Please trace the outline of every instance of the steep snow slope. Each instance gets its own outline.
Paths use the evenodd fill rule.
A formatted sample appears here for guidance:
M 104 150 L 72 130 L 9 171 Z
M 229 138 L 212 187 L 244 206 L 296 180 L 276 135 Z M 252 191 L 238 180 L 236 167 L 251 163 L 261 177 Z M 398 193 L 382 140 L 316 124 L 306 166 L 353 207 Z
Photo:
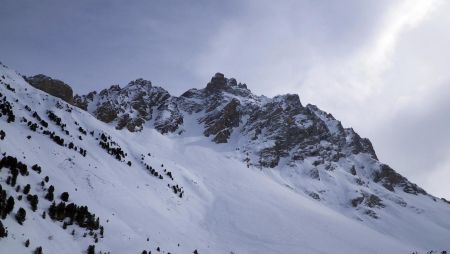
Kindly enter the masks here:
M 183 115 L 182 134 L 163 134 L 152 128 L 144 128 L 139 132 L 121 131 L 98 120 L 86 112 L 31 87 L 16 73 L 4 66 L 0 66 L 0 92 L 12 106 L 16 121 L 8 123 L 5 114 L 0 119 L 0 127 L 7 135 L 0 143 L 0 154 L 13 156 L 27 165 L 29 175 L 18 175 L 16 186 L 7 185 L 8 169 L 3 168 L 0 173 L 0 183 L 8 195 L 15 198 L 14 210 L 2 222 L 9 230 L 8 238 L 0 238 L 0 253 L 29 253 L 38 246 L 42 246 L 44 253 L 83 253 L 91 243 L 96 245 L 96 251 L 116 253 L 140 253 L 144 250 L 151 250 L 154 254 L 159 246 L 162 253 L 222 253 L 404 253 L 434 249 L 450 249 L 449 204 L 428 195 L 388 191 L 380 184 L 367 179 L 363 189 L 368 195 L 375 193 L 383 198 L 383 207 L 369 196 L 354 208 L 349 200 L 362 194 L 352 175 L 347 173 L 346 163 L 357 164 L 358 175 L 372 175 L 370 164 L 377 164 L 369 154 L 358 153 L 339 161 L 333 174 L 317 168 L 320 180 L 306 176 L 310 165 L 297 165 L 281 164 L 273 169 L 250 165 L 242 161 L 243 154 L 238 144 L 245 141 L 233 131 L 227 144 L 214 144 L 206 137 L 197 119 L 203 116 L 201 111 Z M 56 188 L 54 198 L 59 204 L 61 192 L 69 192 L 69 202 L 88 206 L 90 212 L 95 213 L 104 229 L 104 236 L 94 243 L 94 237 L 82 235 L 88 231 L 75 224 L 63 229 L 63 222 L 41 217 L 44 211 L 48 213 L 51 202 L 44 198 L 51 184 Z M 31 193 L 40 197 L 35 213 L 26 199 L 17 200 L 23 191 L 15 192 L 18 185 L 23 186 L 31 184 Z M 124 153 L 109 154 L 99 143 L 104 138 L 110 147 L 119 147 Z M 26 210 L 26 219 L 21 226 L 13 218 L 20 206 Z M 42 126 L 33 114 L 35 111 L 49 126 Z M 43 169 L 40 175 L 30 168 L 36 163 Z M 60 123 L 50 119 L 48 111 L 60 118 Z M 320 201 L 313 198 L 312 189 L 321 194 Z M 31 131 L 28 121 L 38 124 L 36 131 Z M 376 209 L 376 218 L 364 212 Z M 49 175 L 49 182 L 41 186 L 44 177 Z M 63 146 L 59 145 L 56 136 L 63 138 Z M 27 249 L 23 244 L 28 238 L 31 244 Z M 80 147 L 87 151 L 84 157 L 80 152 Z M 77 149 L 71 148 L 70 141 Z

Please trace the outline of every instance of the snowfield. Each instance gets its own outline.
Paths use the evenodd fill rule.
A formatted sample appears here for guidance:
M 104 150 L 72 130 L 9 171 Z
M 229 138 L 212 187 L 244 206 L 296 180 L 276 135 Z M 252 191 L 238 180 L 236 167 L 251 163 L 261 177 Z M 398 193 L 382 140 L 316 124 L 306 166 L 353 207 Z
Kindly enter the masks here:
M 234 135 L 228 144 L 215 144 L 203 135 L 195 114 L 185 117 L 182 134 L 175 133 L 162 135 L 148 124 L 139 133 L 119 130 L 98 120 L 90 114 L 30 86 L 14 71 L 2 65 L 0 91 L 13 107 L 15 121 L 7 124 L 5 116 L 0 117 L 0 129 L 6 133 L 4 140 L 0 140 L 0 153 L 14 157 L 28 165 L 29 176 L 18 175 L 17 185 L 31 184 L 31 192 L 39 197 L 37 211 L 33 212 L 27 199 L 18 200 L 17 188 L 6 184 L 8 170 L 4 168 L 0 171 L 0 183 L 8 195 L 15 198 L 14 210 L 2 222 L 9 232 L 8 237 L 0 239 L 0 253 L 30 253 L 40 245 L 45 253 L 85 253 L 89 245 L 95 244 L 96 253 L 141 253 L 145 250 L 155 253 L 212 253 L 216 254 L 313 253 L 405 253 L 450 250 L 450 204 L 427 195 L 413 195 L 405 193 L 390 194 L 378 184 L 370 182 L 366 186 L 382 197 L 385 207 L 377 210 L 377 218 L 365 216 L 346 201 L 357 192 L 356 186 L 345 172 L 337 170 L 332 176 L 320 171 L 320 181 L 305 176 L 302 164 L 270 168 L 248 167 L 242 160 L 242 152 L 236 149 L 244 140 Z M 91 236 L 83 237 L 84 233 L 90 231 L 73 224 L 63 230 L 63 222 L 41 217 L 53 202 L 44 199 L 49 185 L 54 185 L 56 205 L 61 201 L 59 197 L 62 192 L 69 192 L 69 201 L 86 207 L 99 218 L 105 235 L 96 244 Z M 37 123 L 33 111 L 48 123 L 48 130 L 62 137 L 66 145 L 70 142 L 87 151 L 85 157 L 78 151 L 57 144 L 40 130 L 33 132 L 22 118 Z M 126 156 L 119 161 L 99 145 L 103 132 L 125 152 Z M 364 166 L 372 163 L 364 153 L 347 158 Z M 47 110 L 60 117 L 69 135 L 49 119 Z M 20 226 L 14 216 L 20 206 L 26 210 L 26 221 Z M 316 200 L 306 193 L 311 190 L 328 192 L 324 199 Z M 156 170 L 163 178 L 156 177 L 146 169 L 146 164 Z M 30 169 L 35 163 L 42 167 L 42 174 Z M 172 189 L 177 185 L 182 189 L 182 197 Z M 50 181 L 42 188 L 41 183 L 46 175 Z M 23 245 L 28 238 L 31 244 L 28 248 Z M 87 131 L 86 135 L 79 132 L 80 127 Z M 9 84 L 15 91 L 8 90 L 5 84 Z M 340 164 L 344 169 L 346 161 L 342 160 Z M 400 199 L 408 205 L 398 205 Z M 170 170 L 173 180 L 167 174 Z M 361 171 L 362 175 L 371 173 Z

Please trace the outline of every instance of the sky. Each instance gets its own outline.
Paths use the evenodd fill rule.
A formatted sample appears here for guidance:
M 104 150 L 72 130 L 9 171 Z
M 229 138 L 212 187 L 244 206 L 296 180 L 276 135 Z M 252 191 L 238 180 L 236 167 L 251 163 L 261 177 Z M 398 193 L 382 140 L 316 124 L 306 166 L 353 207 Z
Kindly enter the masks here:
M 0 0 L 0 61 L 26 75 L 42 73 L 64 81 L 72 86 L 76 93 L 85 93 L 118 84 L 124 85 L 137 78 L 145 78 L 177 95 L 191 88 L 203 88 L 215 72 L 221 72 L 246 84 L 256 94 L 270 96 L 287 93 L 298 93 L 304 105 L 311 103 L 332 114 L 347 127 L 352 127 L 361 135 L 371 140 L 380 159 L 432 194 L 450 199 L 450 49 L 450 0 L 324 0 L 320 1 L 308 0 L 230 0 L 226 1 L 186 0 L 137 1 L 114 0 L 75 0 Z

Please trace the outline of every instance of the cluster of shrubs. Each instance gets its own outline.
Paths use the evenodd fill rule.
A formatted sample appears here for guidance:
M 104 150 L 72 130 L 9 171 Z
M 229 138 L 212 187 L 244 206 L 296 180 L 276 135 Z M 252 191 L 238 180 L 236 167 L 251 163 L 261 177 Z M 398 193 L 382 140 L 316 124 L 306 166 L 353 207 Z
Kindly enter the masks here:
M 75 143 L 71 142 L 70 142 L 67 147 L 70 149 L 77 151 L 78 151 L 78 147 L 73 144 Z M 86 150 L 80 147 L 79 149 L 79 153 L 84 157 L 85 157 L 87 152 L 86 151 Z
M 32 169 L 33 170 L 39 174 L 41 173 L 42 169 L 39 165 L 36 164 L 31 167 Z
M 31 206 L 32 211 L 35 212 L 37 210 L 37 206 L 38 202 L 39 202 L 38 197 L 37 195 L 28 194 L 27 196 L 27 200 L 28 200 Z
M 54 122 L 57 126 L 59 126 L 64 129 L 66 126 L 66 124 L 62 123 L 62 119 L 56 115 L 51 111 L 47 111 L 47 114 L 50 120 Z
M 61 127 L 61 131 L 63 131 L 66 135 L 70 135 L 70 132 L 64 128 L 68 127 L 67 126 L 66 124 L 61 121 L 63 120 L 51 111 L 47 111 L 47 114 L 50 120 L 54 122 L 57 126 Z
M 27 166 L 23 163 L 17 160 L 17 158 L 10 156 L 4 156 L 0 161 L 0 171 L 4 168 L 8 168 L 11 175 L 9 175 L 6 182 L 7 184 L 12 186 L 13 188 L 16 184 L 17 178 L 20 172 L 20 175 L 25 176 L 29 174 Z
M 56 143 L 61 146 L 64 146 L 64 139 L 57 135 L 53 132 L 51 133 L 50 133 L 49 137 Z
M 8 83 L 4 83 L 5 86 L 7 90 L 9 90 L 13 92 L 15 92 L 15 88 L 12 88 Z
M 64 146 L 79 152 L 83 157 L 86 157 L 87 151 L 84 149 L 80 147 L 75 146 L 72 141 L 68 144 L 65 144 L 65 140 L 61 137 L 56 134 L 55 132 L 51 132 L 47 130 L 45 130 L 44 129 L 43 134 L 48 136 L 57 144 L 61 146 Z
M 180 188 L 178 185 L 179 184 L 171 186 L 171 188 L 176 195 L 178 195 L 179 198 L 182 198 L 184 193 L 184 191 L 181 186 Z
M 8 197 L 7 193 L 6 192 L 3 188 L 1 184 L 0 185 L 0 214 L 2 219 L 5 219 L 8 214 L 12 212 L 14 208 L 15 202 L 14 198 L 11 196 Z
M 7 123 L 10 123 L 15 121 L 15 116 L 10 103 L 6 100 L 6 96 L 3 96 L 0 92 L 0 117 L 4 116 L 3 115 L 7 116 Z
M 69 225 L 75 224 L 82 228 L 85 228 L 91 231 L 94 236 L 97 242 L 97 235 L 92 232 L 95 230 L 99 230 L 100 237 L 103 237 L 103 226 L 100 225 L 99 217 L 97 217 L 89 211 L 87 206 L 79 206 L 73 203 L 66 204 L 66 202 L 62 201 L 57 205 L 54 201 L 49 208 L 48 213 L 49 217 L 53 220 L 64 221 L 63 227 L 65 228 Z
M 34 112 L 32 116 L 45 128 L 48 128 L 48 123 L 39 116 L 37 112 Z
M 2 222 L 0 220 L 0 238 L 4 238 L 8 236 L 8 232 L 6 228 L 4 226 Z
M 155 177 L 160 178 L 158 179 L 163 179 L 163 176 L 151 166 L 145 163 L 143 163 L 147 171 L 148 169 L 149 173 Z
M 45 130 L 41 133 L 48 136 L 55 142 L 55 143 L 61 146 L 65 146 L 76 151 L 79 151 L 80 154 L 85 157 L 87 153 L 86 149 L 81 148 L 77 149 L 79 148 L 73 144 L 75 143 L 71 142 L 69 144 L 65 144 L 65 140 L 54 132 L 50 132 L 49 130 Z M 64 132 L 69 136 L 70 132 L 64 129 L 66 125 L 62 123 L 62 120 L 52 112 L 48 110 L 48 115 L 50 119 L 56 123 L 57 125 L 61 127 Z M 48 123 L 41 119 L 41 117 L 35 112 L 34 111 L 33 116 L 33 117 L 40 122 L 40 123 L 43 127 L 40 127 L 41 131 L 44 127 L 46 128 L 48 127 Z M 24 119 L 21 121 L 27 122 L 27 124 L 32 131 L 36 132 L 39 126 L 37 124 L 27 120 L 26 118 L 22 118 Z
M 112 141 L 110 136 L 106 136 L 103 132 L 100 136 L 100 139 L 99 144 L 101 148 L 107 151 L 107 153 L 115 157 L 117 160 L 122 161 L 126 156 L 126 154 L 122 149 L 116 142 Z
M 13 197 L 11 196 L 10 195 L 7 199 L 7 196 L 6 192 L 1 185 L 0 186 L 0 208 L 1 218 L 2 220 L 6 219 L 6 216 L 12 212 L 14 208 L 15 202 Z M 15 218 L 20 225 L 22 225 L 26 218 L 26 212 L 24 208 L 20 207 L 17 212 L 15 216 Z M 0 221 L 0 238 L 7 237 L 8 233 L 6 229 Z
M 166 169 L 163 171 L 167 173 L 166 174 L 173 182 L 174 179 L 171 172 L 169 171 L 166 172 Z
M 36 132 L 38 128 L 38 125 L 35 123 L 33 123 L 30 121 L 29 120 L 27 124 L 31 131 Z
M 87 151 L 85 149 L 81 148 L 80 147 L 80 151 L 79 151 L 82 156 L 85 157 L 86 157 Z
M 55 189 L 53 185 L 50 185 L 48 189 L 47 190 L 47 194 L 45 195 L 45 199 L 47 199 L 49 201 L 53 201 L 54 199 L 54 191 Z M 49 178 L 45 178 L 44 181 L 48 182 L 47 179 Z M 43 185 L 45 185 L 44 183 Z
M 160 179 L 164 179 L 163 178 L 162 174 L 158 173 L 154 168 L 143 161 L 144 160 L 143 156 L 141 156 L 141 160 L 143 165 L 144 165 L 146 170 L 149 171 L 150 174 Z M 174 193 L 180 198 L 182 198 L 184 194 L 184 192 L 183 188 L 178 185 L 178 184 L 170 186 L 172 185 L 168 184 L 168 187 L 171 188 Z M 173 181 L 174 179 L 171 171 L 164 169 L 164 171 L 169 178 Z M 161 165 L 162 168 L 165 165 Z
M 78 128 L 78 129 L 80 133 L 85 134 L 83 135 L 87 135 L 87 131 L 85 130 L 81 127 Z

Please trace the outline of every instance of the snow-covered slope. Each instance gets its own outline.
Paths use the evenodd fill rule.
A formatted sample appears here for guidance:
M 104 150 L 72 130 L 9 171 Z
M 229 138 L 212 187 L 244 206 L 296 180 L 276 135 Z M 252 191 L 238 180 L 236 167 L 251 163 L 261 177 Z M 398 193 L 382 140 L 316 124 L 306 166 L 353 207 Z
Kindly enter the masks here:
M 44 253 L 82 253 L 94 244 L 96 253 L 141 253 L 145 250 L 154 253 L 241 253 L 406 253 L 450 249 L 450 205 L 430 195 L 378 161 L 369 141 L 362 139 L 351 129 L 345 129 L 331 116 L 310 105 L 303 107 L 295 95 L 280 96 L 272 99 L 252 95 L 246 86 L 227 79 L 225 86 L 215 86 L 219 75 L 204 90 L 191 90 L 180 97 L 171 96 L 164 90 L 141 80 L 135 81 L 124 90 L 119 88 L 74 99 L 76 104 L 83 102 L 88 111 L 104 121 L 110 112 L 117 112 L 106 124 L 87 112 L 30 86 L 15 71 L 0 65 L 0 100 L 1 107 L 0 128 L 6 135 L 0 142 L 1 158 L 13 157 L 27 166 L 27 171 L 4 158 L 0 176 L 0 183 L 7 197 L 14 197 L 14 208 L 1 221 L 8 231 L 8 236 L 0 239 L 0 253 L 29 253 L 41 245 Z M 71 219 L 68 203 L 88 207 L 89 215 L 83 220 Z M 28 195 L 37 195 L 38 201 L 35 212 L 24 191 L 27 184 L 31 187 Z M 63 207 L 52 215 L 49 191 L 53 185 L 55 206 Z M 20 207 L 27 213 L 21 226 L 15 217 Z M 69 198 L 65 203 L 61 199 L 62 192 L 68 192 Z M 14 174 L 18 177 L 14 185 L 12 179 Z M 99 117 L 99 106 L 104 106 Z

